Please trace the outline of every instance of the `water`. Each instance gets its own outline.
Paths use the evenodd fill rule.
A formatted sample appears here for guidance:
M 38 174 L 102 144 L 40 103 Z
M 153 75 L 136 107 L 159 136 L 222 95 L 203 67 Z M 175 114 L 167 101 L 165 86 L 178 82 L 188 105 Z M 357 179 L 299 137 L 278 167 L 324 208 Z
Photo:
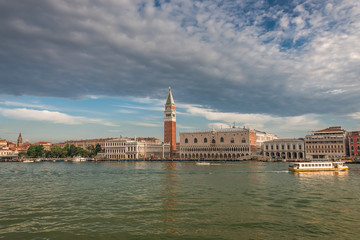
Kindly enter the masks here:
M 348 172 L 334 173 L 288 173 L 286 163 L 269 163 L 243 162 L 219 163 L 208 166 L 198 166 L 190 162 L 161 162 L 57 163 L 0 163 L 0 239 L 166 239 L 348 239 L 358 239 L 360 216 L 360 165 L 351 165 Z

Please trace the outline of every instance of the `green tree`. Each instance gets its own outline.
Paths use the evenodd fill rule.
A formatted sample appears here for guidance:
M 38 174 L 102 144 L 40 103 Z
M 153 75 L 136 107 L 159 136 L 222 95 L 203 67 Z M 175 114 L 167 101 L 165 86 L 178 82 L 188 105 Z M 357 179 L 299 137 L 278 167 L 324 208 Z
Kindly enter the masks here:
M 43 156 L 44 150 L 44 149 L 43 145 L 33 145 L 29 147 L 27 151 L 27 155 L 30 157 L 39 157 Z
M 19 157 L 23 157 L 27 155 L 27 152 L 23 151 L 19 152 L 18 155 Z
M 102 151 L 101 146 L 100 144 L 96 144 L 95 149 L 95 155 L 100 152 Z

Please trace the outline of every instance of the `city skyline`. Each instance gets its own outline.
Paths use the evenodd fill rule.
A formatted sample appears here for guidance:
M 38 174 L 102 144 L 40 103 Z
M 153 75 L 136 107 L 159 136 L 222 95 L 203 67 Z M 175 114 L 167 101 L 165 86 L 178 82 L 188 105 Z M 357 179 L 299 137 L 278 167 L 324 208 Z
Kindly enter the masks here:
M 262 1 L 254 3 L 250 1 L 153 1 L 117 1 L 106 3 L 77 2 L 63 0 L 54 2 L 38 1 L 35 5 L 32 1 L 0 2 L 0 63 L 2 88 L 0 94 L 0 137 L 14 142 L 21 131 L 24 140 L 59 142 L 72 139 L 100 138 L 124 136 L 155 137 L 163 140 L 163 113 L 168 87 L 172 87 L 177 113 L 177 132 L 200 129 L 226 127 L 235 122 L 237 126 L 243 126 L 275 134 L 281 137 L 304 137 L 308 131 L 339 125 L 350 131 L 359 130 L 360 110 L 357 103 L 359 89 L 360 41 L 360 8 L 356 1 Z

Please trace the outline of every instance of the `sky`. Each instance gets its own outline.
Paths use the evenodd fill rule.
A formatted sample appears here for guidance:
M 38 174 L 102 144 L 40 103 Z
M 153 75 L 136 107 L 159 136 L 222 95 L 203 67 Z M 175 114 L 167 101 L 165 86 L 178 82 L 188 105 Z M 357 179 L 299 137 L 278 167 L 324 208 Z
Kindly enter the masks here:
M 359 104 L 360 80 L 360 4 L 358 0 L 260 0 L 256 1 L 244 0 L 109 0 L 105 1 L 85 0 L 20 0 L 16 1 L 0 0 L 0 137 L 14 142 L 21 131 L 24 140 L 60 142 L 66 140 L 128 136 L 163 138 L 163 112 L 169 86 L 171 85 L 177 112 L 177 131 L 184 132 L 202 129 L 223 128 L 234 124 L 272 133 L 282 137 L 303 137 L 310 131 L 339 125 L 348 130 L 360 130 L 360 108 Z

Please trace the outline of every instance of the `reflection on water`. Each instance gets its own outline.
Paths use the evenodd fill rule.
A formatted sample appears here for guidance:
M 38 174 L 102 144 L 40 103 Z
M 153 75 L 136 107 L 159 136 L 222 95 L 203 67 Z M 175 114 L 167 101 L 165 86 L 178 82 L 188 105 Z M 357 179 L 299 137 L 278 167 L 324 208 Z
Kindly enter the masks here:
M 290 174 L 293 174 L 301 180 L 302 178 L 313 179 L 325 178 L 326 180 L 326 177 L 336 177 L 336 179 L 341 180 L 346 180 L 348 176 L 348 171 L 319 171 L 315 172 L 290 172 Z
M 177 162 L 166 162 L 162 164 L 166 172 L 164 177 L 165 189 L 165 195 L 163 199 L 163 203 L 162 206 L 164 214 L 163 220 L 165 232 L 171 234 L 180 234 L 180 232 L 171 226 L 173 225 L 175 221 L 179 221 L 180 219 L 175 210 L 178 203 L 177 196 L 178 193 L 177 188 L 177 180 L 178 176 L 176 166 L 177 168 Z

